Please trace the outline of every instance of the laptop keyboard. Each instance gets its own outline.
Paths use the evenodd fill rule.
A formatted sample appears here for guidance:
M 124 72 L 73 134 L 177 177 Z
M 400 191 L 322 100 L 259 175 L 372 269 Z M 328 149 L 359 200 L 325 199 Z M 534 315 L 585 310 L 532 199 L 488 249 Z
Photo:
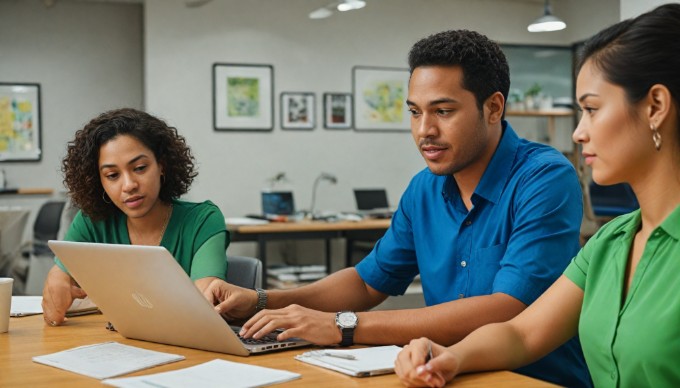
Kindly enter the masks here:
M 240 329 L 232 327 L 232 329 L 243 343 L 249 345 L 263 345 L 275 343 L 279 342 L 275 337 L 279 334 L 276 332 L 267 334 L 267 335 L 259 339 L 249 338 L 244 338 L 239 335 Z

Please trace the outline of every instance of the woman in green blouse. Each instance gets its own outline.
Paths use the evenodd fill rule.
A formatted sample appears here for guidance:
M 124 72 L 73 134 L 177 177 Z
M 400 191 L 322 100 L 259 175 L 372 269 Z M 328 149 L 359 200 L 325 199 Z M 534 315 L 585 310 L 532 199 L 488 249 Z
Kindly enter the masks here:
M 119 109 L 103 113 L 89 122 L 84 128 L 76 132 L 75 139 L 68 144 L 67 154 L 62 163 L 62 169 L 71 200 L 80 209 L 64 238 L 69 241 L 143 245 L 161 245 L 168 249 L 201 291 L 215 278 L 224 279 L 227 265 L 226 254 L 229 238 L 222 212 L 211 202 L 194 203 L 177 200 L 186 193 L 197 174 L 194 170 L 194 158 L 183 137 L 161 120 L 147 113 L 132 109 Z M 50 270 L 44 286 L 42 303 L 45 321 L 53 327 L 65 321 L 65 313 L 74 298 L 86 297 L 85 291 L 80 288 L 57 257 L 55 266 Z
M 487 325 L 472 333 L 462 341 L 448 348 L 437 345 L 424 338 L 412 341 L 400 354 L 395 365 L 397 373 L 404 384 L 415 386 L 441 386 L 458 374 L 473 371 L 500 369 L 514 369 L 538 359 L 578 333 L 595 386 L 646 387 L 680 387 L 680 242 L 680 13 L 680 3 L 663 5 L 650 12 L 607 28 L 586 42 L 579 59 L 576 95 L 583 114 L 572 138 L 582 145 L 582 153 L 595 181 L 603 186 L 626 181 L 631 185 L 640 204 L 640 209 L 611 221 L 592 237 L 555 284 L 521 314 L 508 322 Z

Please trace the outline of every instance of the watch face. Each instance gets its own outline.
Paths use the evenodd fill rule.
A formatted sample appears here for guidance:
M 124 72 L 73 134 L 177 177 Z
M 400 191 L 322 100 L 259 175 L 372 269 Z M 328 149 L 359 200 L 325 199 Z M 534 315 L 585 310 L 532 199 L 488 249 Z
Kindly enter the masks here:
M 346 327 L 352 327 L 356 326 L 357 320 L 358 320 L 356 314 L 348 312 L 345 312 L 338 315 L 338 322 L 341 326 Z

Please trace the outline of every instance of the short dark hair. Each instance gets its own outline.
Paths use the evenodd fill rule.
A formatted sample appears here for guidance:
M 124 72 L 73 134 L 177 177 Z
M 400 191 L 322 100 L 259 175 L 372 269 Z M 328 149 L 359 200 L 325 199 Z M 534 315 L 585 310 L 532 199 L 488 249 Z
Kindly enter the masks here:
M 168 126 L 164 121 L 145 112 L 130 108 L 123 108 L 102 113 L 76 132 L 74 140 L 68 143 L 67 154 L 62 162 L 62 171 L 64 175 L 64 184 L 67 188 L 73 204 L 94 220 L 104 219 L 120 211 L 116 206 L 103 200 L 103 187 L 101 183 L 98 166 L 100 147 L 120 135 L 129 135 L 138 140 L 153 152 L 158 164 L 163 167 L 164 176 L 159 195 L 160 200 L 167 202 L 184 194 L 188 191 L 193 180 L 198 174 L 194 169 L 194 158 L 184 138 L 178 134 L 176 128 Z
M 623 88 L 629 103 L 634 104 L 639 102 L 645 97 L 652 86 L 656 84 L 664 84 L 669 90 L 677 108 L 680 90 L 680 4 L 665 4 L 635 18 L 622 21 L 603 30 L 586 41 L 579 52 L 577 62 L 577 73 L 589 59 L 596 68 L 600 70 L 607 81 Z
M 475 95 L 478 107 L 481 110 L 485 100 L 495 92 L 500 92 L 507 101 L 510 84 L 509 69 L 506 58 L 499 45 L 480 33 L 467 30 L 450 30 L 428 36 L 415 43 L 411 49 L 408 56 L 409 69 L 412 74 L 417 67 L 428 66 L 461 66 L 463 73 L 463 87 Z

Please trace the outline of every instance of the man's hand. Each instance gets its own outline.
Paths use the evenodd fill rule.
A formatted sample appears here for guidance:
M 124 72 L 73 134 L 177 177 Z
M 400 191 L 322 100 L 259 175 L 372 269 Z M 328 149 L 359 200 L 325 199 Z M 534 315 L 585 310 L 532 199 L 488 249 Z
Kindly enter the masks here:
M 336 345 L 342 340 L 341 333 L 335 322 L 335 313 L 322 312 L 306 308 L 298 305 L 293 304 L 284 308 L 275 310 L 263 310 L 259 312 L 243 325 L 240 335 L 245 338 L 251 338 L 259 339 L 269 333 L 279 329 L 284 329 L 276 338 L 280 341 L 295 337 L 302 338 L 319 345 Z
M 421 338 L 410 341 L 409 345 L 404 346 L 401 352 L 399 353 L 395 362 L 395 372 L 403 384 L 410 387 L 442 387 L 458 373 L 459 363 L 454 354 L 447 348 L 437 344 L 426 338 Z
M 67 320 L 65 316 L 74 299 L 79 298 L 85 298 L 87 295 L 85 291 L 79 287 L 71 277 L 55 265 L 48 274 L 43 291 L 43 298 L 42 302 L 43 316 L 46 323 L 51 326 L 55 326 L 60 325 Z
M 257 303 L 257 293 L 253 290 L 247 289 L 232 285 L 220 279 L 216 278 L 211 282 L 203 292 L 204 297 L 213 305 L 215 306 L 215 310 L 229 320 L 242 319 L 247 318 L 253 315 L 255 311 L 255 307 Z

